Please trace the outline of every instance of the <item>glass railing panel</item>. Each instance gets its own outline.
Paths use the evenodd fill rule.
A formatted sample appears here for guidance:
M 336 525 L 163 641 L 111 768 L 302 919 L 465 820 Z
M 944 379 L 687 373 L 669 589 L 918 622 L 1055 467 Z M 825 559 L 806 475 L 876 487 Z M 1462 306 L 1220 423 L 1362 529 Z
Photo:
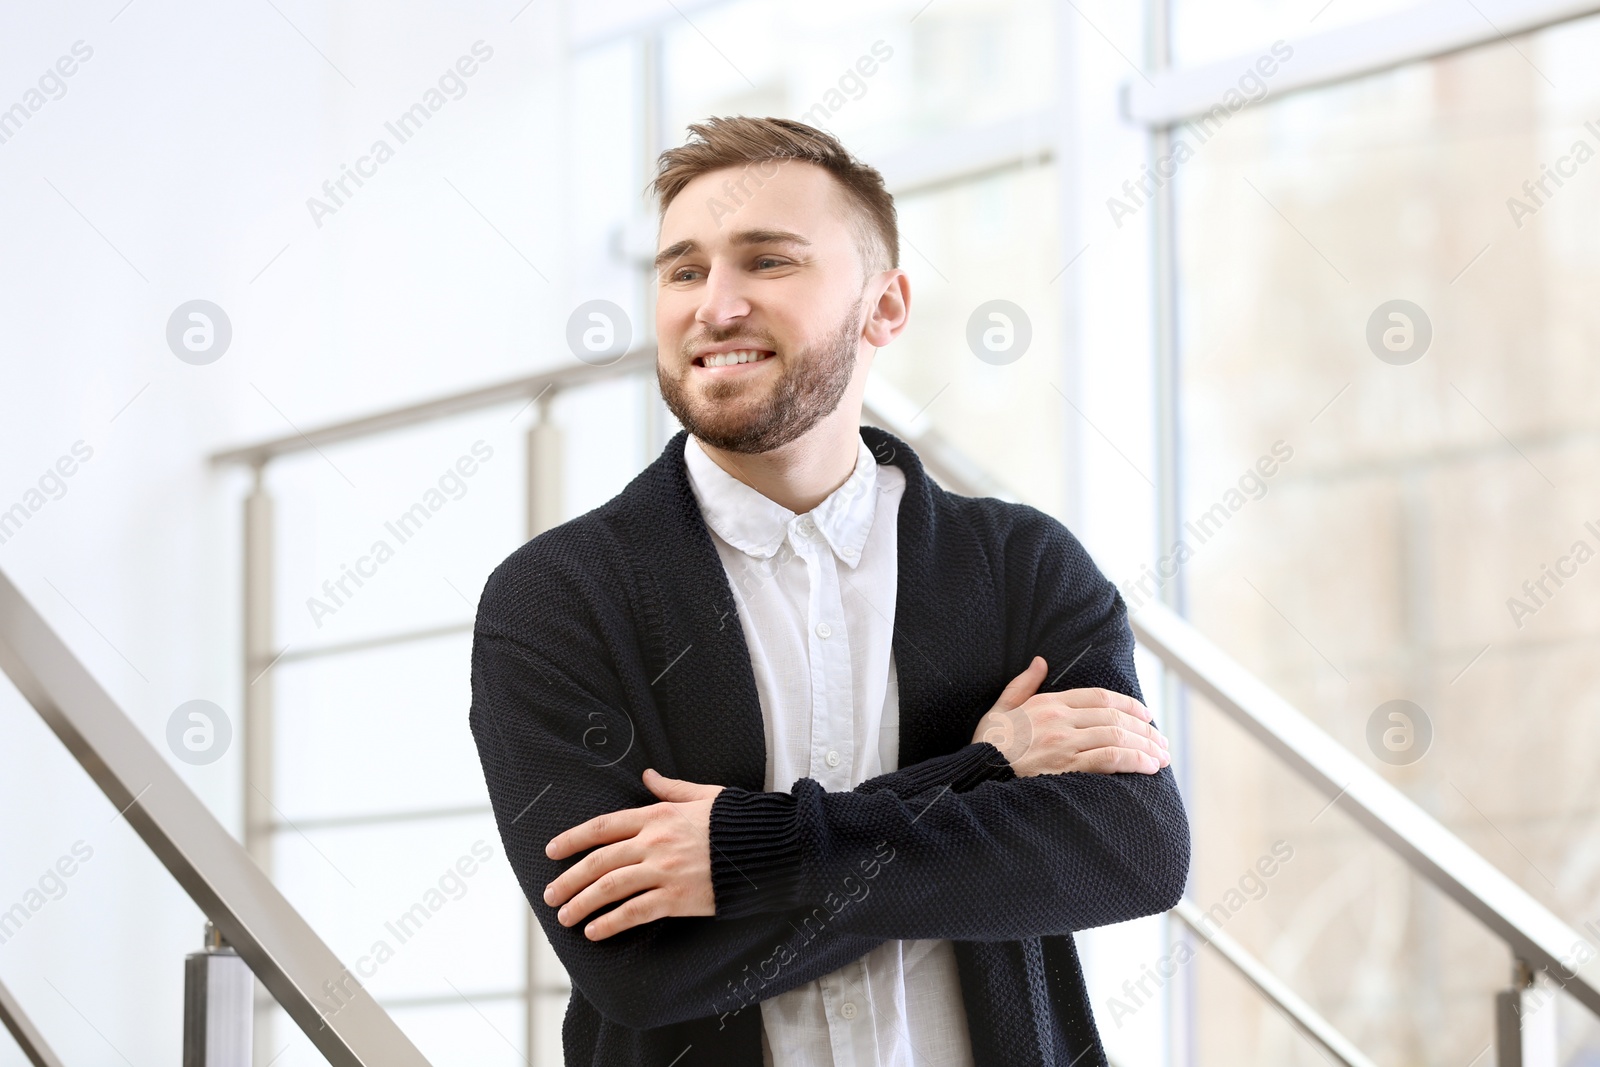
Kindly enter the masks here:
M 435 1063 L 474 1063 L 467 1050 L 481 1047 L 497 1057 L 508 1051 L 493 1031 L 502 1028 L 519 1049 L 523 1043 L 524 948 L 526 904 L 504 854 L 492 816 L 485 815 L 323 828 L 284 828 L 275 838 L 275 881 L 292 903 L 322 935 L 350 970 L 426 1053 L 440 1013 L 460 1008 L 460 1048 L 434 1058 Z M 486 1011 L 489 1004 L 513 1021 L 492 1027 L 461 1001 L 462 994 Z M 338 1011 L 344 999 L 337 988 L 326 992 L 326 1007 Z M 275 1025 L 274 1040 L 285 1043 L 289 1033 Z
M 274 801 L 283 818 L 296 822 L 470 807 L 488 807 L 482 772 L 468 724 L 471 633 L 460 633 L 285 664 L 276 669 L 276 784 Z
M 521 985 L 522 900 L 490 815 L 399 824 L 291 831 L 278 835 L 278 883 L 294 904 L 325 936 L 349 967 L 380 1000 L 449 994 L 451 981 L 461 988 L 505 990 Z
M 1198 772 L 1191 781 L 1190 809 L 1196 849 L 1190 900 L 1211 917 L 1211 927 L 1232 936 L 1376 1062 L 1467 1063 L 1487 1045 L 1492 1035 L 1491 991 L 1509 984 L 1509 956 L 1503 941 L 1413 871 L 1321 792 L 1312 788 L 1206 701 L 1192 696 L 1191 759 Z M 1203 1063 L 1224 1062 L 1219 1051 L 1233 1048 L 1240 1057 L 1225 1062 L 1277 1064 L 1276 1049 L 1260 1040 L 1262 1021 L 1279 1013 L 1245 982 L 1212 984 L 1203 979 L 1196 984 L 1195 1016 Z M 1321 1056 L 1307 1045 L 1309 1065 Z
M 268 472 L 268 485 L 275 499 L 278 554 L 276 600 L 278 646 L 296 654 L 323 646 L 471 620 L 483 579 L 522 540 L 525 462 L 519 405 L 511 404 L 277 459 Z

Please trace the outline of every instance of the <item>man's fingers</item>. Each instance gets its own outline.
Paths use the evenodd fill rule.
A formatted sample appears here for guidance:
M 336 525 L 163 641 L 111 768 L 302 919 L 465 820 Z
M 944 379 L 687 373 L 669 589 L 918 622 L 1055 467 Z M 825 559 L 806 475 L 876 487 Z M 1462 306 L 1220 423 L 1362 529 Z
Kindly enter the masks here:
M 572 926 L 582 921 L 596 910 L 612 902 L 626 899 L 644 890 L 655 888 L 655 876 L 642 864 L 635 863 L 610 870 L 600 876 L 559 909 L 557 916 L 563 926 Z
M 1076 708 L 1068 707 L 1059 711 L 1066 722 L 1080 729 L 1096 726 L 1116 726 L 1151 740 L 1163 750 L 1169 748 L 1169 741 L 1150 722 L 1123 711 L 1111 708 Z
M 1168 739 L 1148 721 L 1126 712 L 1118 710 L 1112 710 L 1113 721 L 1107 725 L 1114 725 L 1153 742 L 1158 748 L 1157 754 L 1169 749 Z
M 661 800 L 673 802 L 688 802 L 715 797 L 722 787 L 717 785 L 696 783 L 664 776 L 652 768 L 647 768 L 641 777 L 645 785 Z
M 548 884 L 543 895 L 544 902 L 553 906 L 560 906 L 611 871 L 639 862 L 646 853 L 637 838 L 633 838 L 594 851 Z
M 662 889 L 652 889 L 631 898 L 621 905 L 585 926 L 584 935 L 592 941 L 598 941 L 630 928 L 673 914 L 669 895 Z
M 1062 691 L 1051 696 L 1068 706 L 1080 708 L 1105 707 L 1113 708 L 1127 713 L 1147 722 L 1151 721 L 1152 717 L 1145 705 L 1131 696 L 1102 688 L 1086 688 Z
M 558 860 L 601 844 L 607 844 L 633 837 L 644 824 L 649 807 L 620 810 L 599 815 L 558 835 L 547 844 L 546 853 L 549 858 Z
M 1145 754 L 1156 760 L 1162 765 L 1171 761 L 1165 749 L 1152 739 L 1119 726 L 1094 726 L 1076 732 L 1074 739 L 1081 753 L 1102 749 L 1128 750 Z
M 1074 769 L 1091 773 L 1111 774 L 1116 773 L 1136 773 L 1155 774 L 1160 768 L 1160 763 L 1148 753 L 1131 749 L 1110 747 L 1094 749 L 1081 754 Z
M 1035 656 L 1027 668 L 1006 686 L 995 706 L 998 710 L 1009 711 L 1020 706 L 1035 694 L 1044 677 L 1048 667 L 1043 657 Z

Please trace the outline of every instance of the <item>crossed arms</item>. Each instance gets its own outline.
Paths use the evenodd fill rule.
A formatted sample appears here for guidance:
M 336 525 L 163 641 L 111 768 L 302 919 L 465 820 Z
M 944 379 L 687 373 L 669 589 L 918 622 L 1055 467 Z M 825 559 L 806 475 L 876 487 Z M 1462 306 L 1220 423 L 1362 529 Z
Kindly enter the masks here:
M 707 916 L 719 914 L 713 877 L 712 849 L 716 799 L 725 787 L 668 778 L 647 767 L 642 781 L 660 803 L 597 816 L 554 837 L 546 847 L 546 855 L 558 861 L 585 851 L 589 853 L 544 888 L 543 902 L 558 907 L 557 920 L 564 926 L 573 926 L 606 904 L 621 902 L 619 906 L 585 926 L 584 935 L 598 941 L 625 929 L 668 916 Z M 1147 708 L 1132 696 L 1096 688 L 1037 694 L 1049 666 L 1042 656 L 1012 682 L 974 730 L 973 745 L 986 742 L 996 748 L 992 761 L 1004 760 L 1015 777 L 1074 772 L 1153 774 L 1170 763 L 1166 740 L 1152 724 Z M 750 851 L 750 842 L 734 843 L 719 833 L 718 866 L 731 886 L 724 885 L 724 916 L 733 908 L 727 900 L 749 876 L 732 858 L 729 851 Z M 906 780 L 889 775 L 876 786 L 907 800 Z
M 1131 642 L 1119 599 L 1103 579 L 1092 603 L 1051 603 L 1025 626 L 1031 646 L 1060 663 L 1090 647 L 1062 677 L 1075 690 L 1030 695 L 1029 676 L 1044 673 L 1036 660 L 1003 697 L 975 727 L 973 744 L 832 794 L 805 778 L 786 794 L 646 777 L 643 752 L 599 768 L 580 739 L 595 715 L 626 704 L 620 683 L 605 670 L 564 671 L 532 642 L 506 635 L 482 617 L 474 642 L 472 725 L 508 856 L 543 927 L 579 990 L 606 1018 L 642 1029 L 717 1013 L 740 977 L 787 945 L 789 965 L 762 988 L 768 997 L 831 972 L 888 939 L 1016 940 L 1088 928 L 1166 909 L 1180 896 L 1188 862 L 1187 827 L 1170 771 L 1159 764 L 1160 740 L 1139 703 L 1116 688 L 1132 689 Z M 560 635 L 577 663 L 606 664 L 606 642 L 598 628 L 566 626 Z M 802 934 L 821 903 L 860 883 L 866 870 L 881 871 L 871 888 L 834 913 L 820 936 Z M 1055 584 L 1046 558 L 1034 578 L 1045 591 Z

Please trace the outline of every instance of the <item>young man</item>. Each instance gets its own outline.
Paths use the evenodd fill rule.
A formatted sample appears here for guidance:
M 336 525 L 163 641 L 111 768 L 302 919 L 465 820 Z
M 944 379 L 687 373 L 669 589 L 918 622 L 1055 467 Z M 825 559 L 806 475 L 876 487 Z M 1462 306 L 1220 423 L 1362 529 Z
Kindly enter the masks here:
M 951 495 L 932 482 L 908 444 L 858 421 L 873 355 L 906 328 L 911 289 L 899 262 L 894 206 L 879 177 L 825 133 L 786 119 L 712 119 L 659 161 L 658 377 L 663 397 L 685 430 L 612 502 L 527 542 L 492 574 L 479 607 L 473 651 L 471 723 L 508 858 L 574 986 L 563 1029 L 566 1063 L 807 1067 L 1105 1064 L 1070 932 L 1162 911 L 1180 898 L 1190 856 L 1187 824 L 1165 751 L 1139 695 L 1124 602 L 1065 527 L 1032 507 Z

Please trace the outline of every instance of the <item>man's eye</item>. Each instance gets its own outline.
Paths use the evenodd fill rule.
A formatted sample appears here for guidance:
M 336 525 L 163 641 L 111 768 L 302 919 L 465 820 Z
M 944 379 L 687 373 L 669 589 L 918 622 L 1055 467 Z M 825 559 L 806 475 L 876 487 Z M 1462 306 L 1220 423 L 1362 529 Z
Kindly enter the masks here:
M 781 260 L 775 257 L 760 257 L 756 262 L 758 267 L 764 264 L 781 265 Z
M 675 272 L 672 277 L 672 281 L 681 281 L 686 280 L 684 276 L 698 273 L 692 269 L 684 268 Z

